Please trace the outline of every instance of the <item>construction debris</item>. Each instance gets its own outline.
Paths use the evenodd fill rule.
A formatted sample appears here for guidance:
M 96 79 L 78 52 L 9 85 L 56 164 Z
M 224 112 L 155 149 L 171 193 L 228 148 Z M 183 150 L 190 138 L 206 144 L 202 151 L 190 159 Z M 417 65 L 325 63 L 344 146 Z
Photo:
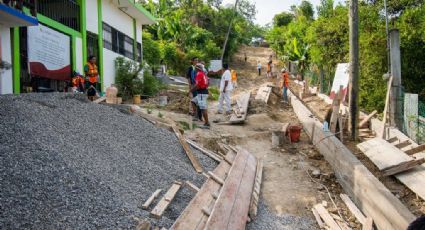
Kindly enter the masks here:
M 340 196 L 343 201 L 346 205 L 350 211 L 363 226 L 363 229 L 373 229 L 373 222 L 372 218 L 368 217 L 367 217 L 363 214 L 346 194 L 340 194 Z
M 172 126 L 172 128 L 176 136 L 180 142 L 185 152 L 192 164 L 197 173 L 202 173 L 203 171 L 202 167 L 197 158 L 193 153 L 188 144 L 176 126 Z
M 209 150 L 208 150 L 197 144 L 193 141 L 187 138 L 185 140 L 193 147 L 198 150 L 215 160 L 215 161 L 219 162 L 224 159 L 223 158 L 223 157 Z
M 237 101 L 237 105 L 240 111 L 241 116 L 239 118 L 237 114 L 232 114 L 229 121 L 231 125 L 232 124 L 239 124 L 243 123 L 246 119 L 251 93 L 252 92 L 248 92 L 240 95 L 239 99 Z

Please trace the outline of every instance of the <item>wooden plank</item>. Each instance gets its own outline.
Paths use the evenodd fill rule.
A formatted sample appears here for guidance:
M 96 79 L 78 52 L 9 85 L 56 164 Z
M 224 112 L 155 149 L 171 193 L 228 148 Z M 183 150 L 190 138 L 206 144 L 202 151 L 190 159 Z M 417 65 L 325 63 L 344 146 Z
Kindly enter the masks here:
M 364 224 L 362 226 L 362 230 L 373 230 L 373 219 L 369 217 L 367 217 Z
M 182 135 L 176 126 L 172 126 L 172 128 L 176 136 L 180 142 L 183 148 L 191 163 L 194 168 L 198 173 L 202 173 L 203 171 L 202 167 L 197 158 L 193 153 L 188 144 L 184 139 L 182 136 Z
M 302 124 L 307 135 L 314 140 L 314 145 L 330 164 L 335 172 L 335 174 L 346 194 L 350 196 L 362 212 L 373 219 L 378 229 L 406 229 L 410 222 L 414 220 L 414 216 L 375 176 L 356 158 L 352 152 L 335 137 L 331 133 L 322 131 L 322 124 L 313 117 L 313 113 L 305 107 L 301 101 L 290 91 L 291 104 L 299 120 Z M 415 187 L 419 189 L 421 184 L 416 182 Z M 398 178 L 405 173 L 395 175 Z M 425 189 L 422 182 L 422 188 Z M 416 170 L 414 167 L 411 171 Z
M 166 209 L 172 201 L 180 188 L 182 185 L 182 183 L 177 181 L 176 180 L 173 184 L 162 198 L 154 208 L 151 212 L 150 215 L 155 218 L 160 219 Z
M 387 87 L 387 91 L 386 95 L 384 111 L 383 123 L 383 127 L 378 136 L 384 139 L 385 139 L 385 132 L 387 120 L 388 108 L 390 101 L 390 94 L 392 86 L 393 78 L 394 77 L 390 76 Z
M 408 140 L 406 140 L 404 141 L 394 145 L 396 147 L 400 149 L 401 149 L 410 145 L 411 145 L 411 142 Z
M 145 202 L 142 206 L 142 209 L 146 209 L 144 210 L 148 209 L 148 208 L 154 200 L 155 199 L 156 199 L 162 190 L 161 189 L 157 189 Z
M 425 150 L 425 144 L 421 145 L 420 145 L 416 147 L 405 151 L 406 154 L 411 155 L 421 152 Z
M 403 162 L 397 165 L 393 166 L 387 168 L 382 170 L 383 174 L 383 176 L 389 176 L 397 174 L 411 169 L 424 163 L 425 163 L 425 158 L 421 158 L 419 159 L 415 159 L 405 162 Z
M 340 196 L 343 201 L 350 211 L 356 218 L 361 224 L 365 224 L 366 222 L 366 218 L 363 214 L 346 194 L 340 194 Z
M 375 110 L 366 117 L 359 123 L 359 128 L 360 128 L 366 125 L 370 120 L 373 116 L 377 114 L 377 110 Z
M 199 145 L 195 142 L 187 138 L 184 139 L 191 145 L 191 146 L 200 151 L 214 160 L 218 162 L 220 162 L 224 158 L 215 153 L 211 151 L 206 149 Z
M 189 230 L 202 229 L 205 225 L 208 218 L 204 214 L 202 210 L 206 205 L 214 201 L 213 194 L 218 194 L 218 192 L 222 187 L 212 179 L 208 178 L 202 186 L 199 191 L 180 215 L 173 225 L 170 229 L 183 230 Z M 213 170 L 214 174 L 220 177 L 224 177 L 226 173 L 230 170 L 231 166 L 223 161 Z M 237 154 L 233 152 L 229 152 L 227 156 L 232 162 Z
M 185 181 L 185 183 L 189 188 L 195 192 L 199 192 L 200 189 L 195 185 L 189 181 Z
M 257 162 L 256 158 L 252 155 L 248 153 L 249 154 L 246 166 L 245 167 L 243 175 L 241 179 L 240 185 L 238 189 L 236 199 L 235 199 L 227 229 L 245 229 L 246 224 L 249 220 L 248 213 L 249 215 L 250 202 L 252 195 L 256 173 L 256 168 Z M 220 202 L 220 195 L 217 201 Z M 225 199 L 224 202 L 228 202 Z M 246 151 L 245 149 L 241 151 Z
M 343 86 L 341 85 L 336 97 L 335 98 L 333 101 L 332 108 L 332 112 L 330 122 L 330 128 L 331 132 L 335 133 L 336 131 L 337 124 L 339 115 L 340 106 L 343 94 Z M 342 127 L 339 128 L 342 129 Z
M 206 229 L 245 229 L 248 213 L 250 203 L 250 199 L 253 185 L 254 185 L 256 161 L 254 157 L 245 150 L 239 150 L 228 176 L 210 216 L 206 224 Z
M 242 117 L 238 117 L 234 114 L 231 115 L 230 120 L 229 119 L 230 124 L 239 124 L 243 123 L 246 119 L 249 103 L 251 92 L 246 92 L 248 93 L 242 93 L 239 97 L 238 101 L 238 105 L 244 113 L 242 113 Z
M 94 103 L 98 104 L 106 100 L 106 97 L 101 97 L 93 101 Z
M 268 86 L 261 86 L 258 90 L 256 95 L 255 100 L 259 100 L 264 102 L 267 103 L 268 103 L 268 102 L 270 95 L 271 91 L 272 93 L 272 88 Z
M 256 173 L 255 177 L 254 188 L 252 193 L 250 207 L 249 211 L 249 215 L 252 220 L 255 220 L 257 215 L 259 198 L 260 198 L 260 193 L 262 180 L 263 166 L 263 160 L 261 159 L 257 161 Z
M 222 185 L 224 184 L 224 180 L 218 176 L 213 173 L 214 172 L 208 171 L 208 174 L 210 177 L 211 178 L 219 184 Z
M 316 204 L 314 207 L 317 211 L 319 215 L 323 220 L 325 224 L 329 226 L 331 230 L 341 230 L 340 226 L 338 225 L 329 213 L 324 207 L 323 205 L 319 203 L 320 204 Z
M 311 209 L 316 220 L 316 221 L 318 224 L 320 228 L 325 228 L 326 226 L 324 222 L 322 220 L 319 214 L 315 208 L 314 207 Z
M 381 170 L 383 170 L 400 164 L 409 161 L 413 159 L 413 158 L 407 155 L 402 151 L 381 138 L 378 137 L 359 144 L 356 146 Z

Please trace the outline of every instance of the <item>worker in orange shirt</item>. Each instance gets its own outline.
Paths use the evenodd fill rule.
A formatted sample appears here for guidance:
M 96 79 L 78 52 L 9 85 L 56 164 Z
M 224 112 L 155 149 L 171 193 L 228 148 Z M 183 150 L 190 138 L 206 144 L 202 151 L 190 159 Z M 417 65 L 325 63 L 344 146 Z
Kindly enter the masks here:
M 237 88 L 237 74 L 236 70 L 231 70 L 231 80 L 234 87 L 235 88 Z
M 74 72 L 72 80 L 72 86 L 73 92 L 77 92 L 84 93 L 84 83 L 85 83 L 84 79 L 79 72 Z
M 89 56 L 87 64 L 84 67 L 85 76 L 88 81 L 90 87 L 94 87 L 96 90 L 99 77 L 98 68 L 96 64 L 96 60 L 97 61 L 95 56 L 91 55 L 92 56 Z
M 284 67 L 281 71 L 281 76 L 282 78 L 280 82 L 280 88 L 284 90 L 282 92 L 283 102 L 289 103 L 288 102 L 288 98 L 287 93 L 289 86 L 289 74 Z

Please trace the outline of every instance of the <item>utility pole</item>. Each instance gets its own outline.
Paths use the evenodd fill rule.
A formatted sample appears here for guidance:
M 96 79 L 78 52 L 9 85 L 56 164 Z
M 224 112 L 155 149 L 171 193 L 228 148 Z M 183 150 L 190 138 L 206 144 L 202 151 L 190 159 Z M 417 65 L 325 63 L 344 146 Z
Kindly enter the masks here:
M 350 136 L 352 140 L 358 140 L 358 122 L 359 110 L 358 106 L 359 90 L 359 29 L 358 6 L 358 0 L 350 0 L 350 10 L 349 21 L 350 31 L 349 35 L 350 47 L 350 68 L 349 72 L 350 80 L 349 94 L 350 94 L 349 101 L 350 115 L 349 113 L 350 127 L 351 135 Z
M 223 61 L 224 56 L 227 44 L 231 29 L 235 16 L 234 15 L 231 19 L 226 36 L 223 47 L 223 49 L 221 57 L 221 61 Z M 234 9 L 235 13 L 237 10 L 237 5 L 239 1 L 240 0 L 236 0 L 235 2 Z

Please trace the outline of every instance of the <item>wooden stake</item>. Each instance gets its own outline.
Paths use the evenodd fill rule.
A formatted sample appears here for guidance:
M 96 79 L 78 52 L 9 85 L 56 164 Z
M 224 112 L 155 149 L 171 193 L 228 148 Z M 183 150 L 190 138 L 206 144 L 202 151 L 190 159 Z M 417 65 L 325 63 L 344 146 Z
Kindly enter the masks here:
M 366 222 L 366 218 L 364 215 L 357 207 L 348 196 L 349 195 L 344 194 L 340 194 L 340 196 L 342 200 L 348 208 L 350 211 L 356 218 L 360 223 L 364 225 Z
M 387 89 L 385 104 L 384 111 L 383 124 L 383 128 L 380 133 L 379 136 L 380 137 L 384 139 L 385 139 L 385 134 L 387 119 L 388 108 L 389 104 L 391 88 L 393 79 L 392 75 L 389 79 Z

